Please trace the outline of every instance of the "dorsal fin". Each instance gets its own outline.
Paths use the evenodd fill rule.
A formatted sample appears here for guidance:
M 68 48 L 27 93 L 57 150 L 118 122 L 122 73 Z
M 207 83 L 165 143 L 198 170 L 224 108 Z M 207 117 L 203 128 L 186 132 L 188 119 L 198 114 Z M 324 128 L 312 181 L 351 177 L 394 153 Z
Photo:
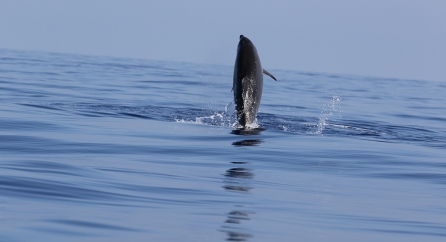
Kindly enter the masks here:
M 264 69 L 263 68 L 263 73 L 269 76 L 276 81 L 278 80 L 270 73 Z

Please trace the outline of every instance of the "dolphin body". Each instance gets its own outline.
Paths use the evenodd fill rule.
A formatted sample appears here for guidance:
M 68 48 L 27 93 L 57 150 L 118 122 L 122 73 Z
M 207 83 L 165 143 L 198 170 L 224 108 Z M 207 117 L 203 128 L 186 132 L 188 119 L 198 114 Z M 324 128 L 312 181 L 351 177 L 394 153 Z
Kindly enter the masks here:
M 233 83 L 234 100 L 239 126 L 245 127 L 250 125 L 255 122 L 261 99 L 263 87 L 263 73 L 278 81 L 275 77 L 267 71 L 262 69 L 261 63 L 256 49 L 253 43 L 247 38 L 240 34 L 240 40 L 238 46 L 234 70 Z

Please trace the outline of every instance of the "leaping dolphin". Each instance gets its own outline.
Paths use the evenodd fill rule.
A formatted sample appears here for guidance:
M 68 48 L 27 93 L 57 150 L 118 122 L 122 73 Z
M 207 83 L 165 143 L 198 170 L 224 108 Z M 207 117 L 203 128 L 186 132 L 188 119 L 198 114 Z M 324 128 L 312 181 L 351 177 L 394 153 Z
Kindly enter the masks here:
M 252 124 L 256 121 L 256 117 L 259 107 L 261 99 L 263 87 L 263 73 L 269 76 L 273 79 L 277 81 L 275 77 L 267 71 L 262 69 L 261 63 L 256 49 L 252 42 L 244 36 L 240 34 L 240 39 L 237 50 L 237 54 L 235 63 L 233 81 L 234 101 L 239 125 L 244 128 Z

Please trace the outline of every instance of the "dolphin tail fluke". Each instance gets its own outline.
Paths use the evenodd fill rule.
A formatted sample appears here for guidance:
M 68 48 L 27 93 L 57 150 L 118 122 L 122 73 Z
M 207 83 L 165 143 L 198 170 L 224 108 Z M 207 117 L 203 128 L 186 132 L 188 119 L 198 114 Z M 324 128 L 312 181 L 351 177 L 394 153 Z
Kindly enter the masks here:
M 269 76 L 276 81 L 278 80 L 270 73 L 264 69 L 263 68 L 263 73 Z

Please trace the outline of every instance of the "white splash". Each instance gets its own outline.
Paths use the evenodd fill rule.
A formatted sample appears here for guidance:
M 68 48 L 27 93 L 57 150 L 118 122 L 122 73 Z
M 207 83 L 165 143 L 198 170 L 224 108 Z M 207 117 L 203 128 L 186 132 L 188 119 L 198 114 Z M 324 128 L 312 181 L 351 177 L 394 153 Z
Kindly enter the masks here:
M 341 97 L 337 95 L 334 95 L 331 100 L 324 104 L 324 109 L 322 112 L 320 118 L 319 116 L 319 121 L 316 127 L 317 128 L 314 134 L 322 134 L 323 131 L 328 124 L 329 119 L 334 115 L 332 114 L 338 114 L 340 117 L 340 112 L 343 112 L 340 108 Z
M 288 132 L 290 131 L 289 127 L 288 127 L 284 125 L 279 126 L 284 129 L 283 130 L 283 131 Z
M 249 124 L 246 125 L 245 128 L 250 129 L 255 129 L 260 127 L 260 126 L 257 122 L 257 118 L 253 123 Z
M 232 102 L 229 102 L 225 107 L 224 111 L 220 111 L 220 112 L 217 111 L 212 114 L 206 116 L 198 117 L 193 117 L 195 118 L 189 120 L 183 119 L 174 118 L 175 121 L 181 123 L 185 123 L 203 125 L 208 125 L 225 127 L 229 127 L 233 128 L 237 127 L 238 122 L 236 120 L 235 115 L 234 106 Z

